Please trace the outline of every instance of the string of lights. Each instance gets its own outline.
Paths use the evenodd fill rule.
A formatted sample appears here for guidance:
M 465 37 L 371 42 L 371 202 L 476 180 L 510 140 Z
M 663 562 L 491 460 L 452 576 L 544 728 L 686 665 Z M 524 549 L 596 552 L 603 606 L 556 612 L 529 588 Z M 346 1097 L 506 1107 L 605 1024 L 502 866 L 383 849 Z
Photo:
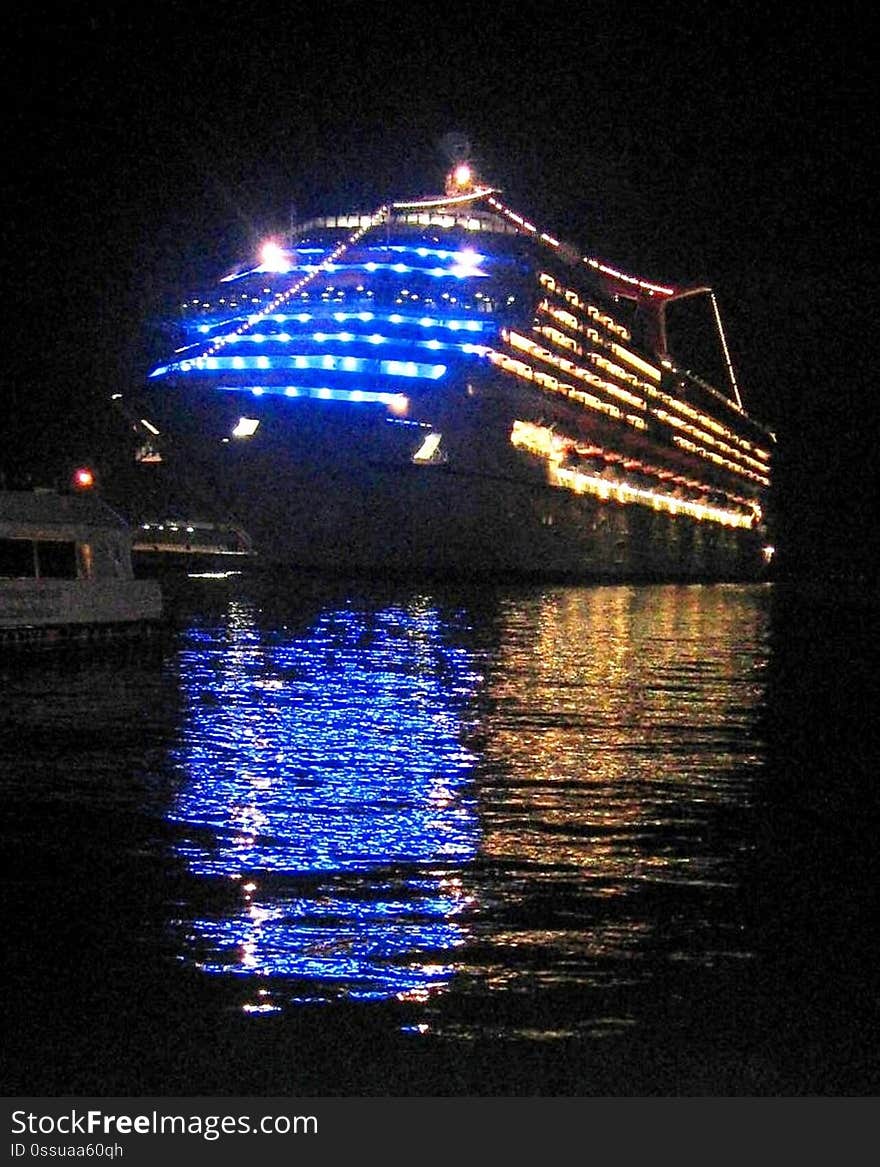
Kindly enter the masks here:
M 510 439 L 513 446 L 543 457 L 548 464 L 550 481 L 578 493 L 588 493 L 607 501 L 642 504 L 672 514 L 683 514 L 699 521 L 715 522 L 726 526 L 750 529 L 761 517 L 760 507 L 741 499 L 743 504 L 751 508 L 747 513 L 713 505 L 703 501 L 679 497 L 625 480 L 611 480 L 591 471 L 565 464 L 570 455 L 580 453 L 576 441 L 544 426 L 518 420 L 513 423 Z M 625 469 L 654 476 L 660 474 L 656 469 L 634 459 L 627 459 Z M 609 463 L 620 460 L 621 455 L 614 455 L 595 447 L 586 452 Z
M 685 417 L 710 429 L 720 437 L 715 438 L 701 430 L 680 422 L 665 410 L 653 409 L 654 414 L 670 424 L 685 428 L 711 445 L 716 446 L 763 474 L 767 472 L 765 462 L 769 460 L 769 453 L 756 447 L 749 441 L 708 415 L 660 389 L 657 385 L 636 376 L 598 354 L 588 354 L 581 348 L 579 355 L 587 355 L 591 362 L 617 379 L 641 390 L 647 397 L 662 402 Z M 566 307 L 556 307 L 546 298 L 538 307 L 538 311 L 547 313 L 563 326 L 583 336 L 594 344 L 606 349 L 654 380 L 660 381 L 659 370 L 639 358 L 617 342 L 606 340 L 593 328 L 586 325 L 568 307 L 574 302 L 565 289 L 550 277 L 542 273 L 541 284 L 552 294 L 565 295 Z M 558 338 L 537 324 L 533 330 L 559 344 Z M 579 306 L 589 311 L 590 307 L 579 300 Z M 732 442 L 740 449 L 734 449 L 726 443 Z M 560 347 L 571 348 L 564 340 Z M 766 460 L 760 463 L 753 455 Z
M 206 358 L 213 357 L 229 344 L 234 342 L 278 311 L 336 262 L 369 231 L 386 220 L 389 210 L 386 204 L 376 210 L 366 224 L 359 224 L 347 239 L 329 252 L 325 259 L 297 279 L 285 289 L 277 293 L 261 311 L 252 314 L 231 333 L 215 339 L 200 355 Z

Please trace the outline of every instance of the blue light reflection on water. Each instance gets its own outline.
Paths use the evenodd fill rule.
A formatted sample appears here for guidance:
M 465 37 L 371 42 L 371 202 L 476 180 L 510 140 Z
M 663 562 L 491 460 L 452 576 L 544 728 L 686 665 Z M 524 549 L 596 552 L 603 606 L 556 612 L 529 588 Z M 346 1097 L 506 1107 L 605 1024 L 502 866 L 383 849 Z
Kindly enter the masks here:
M 477 853 L 478 823 L 468 784 L 473 758 L 460 744 L 460 718 L 477 681 L 464 650 L 442 643 L 438 615 L 426 604 L 363 613 L 350 608 L 323 611 L 304 634 L 262 638 L 255 608 L 232 600 L 221 626 L 189 630 L 179 669 L 187 716 L 181 744 L 174 758 L 184 778 L 168 818 L 185 832 L 176 848 L 195 876 L 234 882 L 235 904 L 193 921 L 177 922 L 190 958 L 207 971 L 261 979 L 260 1001 L 245 1007 L 268 1011 L 279 1000 L 349 997 L 422 997 L 450 978 L 449 952 L 464 942 L 464 931 L 455 918 L 469 903 L 458 868 Z

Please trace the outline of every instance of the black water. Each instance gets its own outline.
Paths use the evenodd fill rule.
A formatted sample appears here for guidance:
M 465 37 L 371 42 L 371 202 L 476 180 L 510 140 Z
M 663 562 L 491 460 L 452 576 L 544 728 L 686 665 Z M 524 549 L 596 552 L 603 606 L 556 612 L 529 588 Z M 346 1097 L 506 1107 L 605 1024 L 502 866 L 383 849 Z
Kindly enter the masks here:
M 762 586 L 457 589 L 235 578 L 179 581 L 167 591 L 172 629 L 153 647 L 7 658 L 0 663 L 6 983 L 5 1093 L 107 1095 L 876 1094 L 878 1065 L 877 793 L 874 682 L 875 602 L 863 593 Z

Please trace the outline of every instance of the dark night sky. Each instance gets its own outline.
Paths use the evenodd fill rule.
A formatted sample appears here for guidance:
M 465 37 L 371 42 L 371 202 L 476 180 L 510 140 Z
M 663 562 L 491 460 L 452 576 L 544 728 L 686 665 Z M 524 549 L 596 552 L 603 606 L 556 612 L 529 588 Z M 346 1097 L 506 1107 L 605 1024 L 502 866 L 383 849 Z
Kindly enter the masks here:
M 711 281 L 718 294 L 748 410 L 778 430 L 779 541 L 793 566 L 865 564 L 874 501 L 870 466 L 877 424 L 866 416 L 871 280 L 868 228 L 870 118 L 868 36 L 858 4 L 776 13 L 768 6 L 449 0 L 444 4 L 293 0 L 268 7 L 233 3 L 139 5 L 85 2 L 63 7 L 32 5 L 5 19 L 3 75 L 8 88 L 4 234 L 7 410 L 0 465 L 102 456 L 109 393 L 140 381 L 150 357 L 151 324 L 189 289 L 229 266 L 267 231 L 286 223 L 292 202 L 302 211 L 376 205 L 387 197 L 438 191 L 446 163 L 438 143 L 452 129 L 467 134 L 483 174 L 503 188 L 508 202 L 548 230 L 647 278 Z

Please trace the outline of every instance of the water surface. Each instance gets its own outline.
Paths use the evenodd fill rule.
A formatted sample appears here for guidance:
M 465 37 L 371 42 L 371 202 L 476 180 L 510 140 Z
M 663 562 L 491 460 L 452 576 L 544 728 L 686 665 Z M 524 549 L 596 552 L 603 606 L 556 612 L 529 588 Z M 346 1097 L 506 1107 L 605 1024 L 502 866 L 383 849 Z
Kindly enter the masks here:
M 92 656 L 38 657 L 3 665 L 3 783 L 11 818 L 3 834 L 12 872 L 7 917 L 12 933 L 12 1090 L 37 1093 L 729 1093 L 870 1092 L 875 1063 L 863 1027 L 874 1018 L 874 933 L 858 927 L 873 906 L 863 877 L 873 856 L 850 816 L 857 796 L 867 822 L 876 811 L 850 741 L 837 740 L 838 762 L 854 764 L 841 782 L 825 746 L 827 722 L 847 730 L 830 686 L 810 718 L 791 696 L 829 662 L 804 653 L 804 628 L 817 614 L 764 586 L 437 589 L 236 578 L 180 581 L 167 592 L 174 628 L 156 649 Z M 831 808 L 815 795 L 824 782 L 836 792 Z

